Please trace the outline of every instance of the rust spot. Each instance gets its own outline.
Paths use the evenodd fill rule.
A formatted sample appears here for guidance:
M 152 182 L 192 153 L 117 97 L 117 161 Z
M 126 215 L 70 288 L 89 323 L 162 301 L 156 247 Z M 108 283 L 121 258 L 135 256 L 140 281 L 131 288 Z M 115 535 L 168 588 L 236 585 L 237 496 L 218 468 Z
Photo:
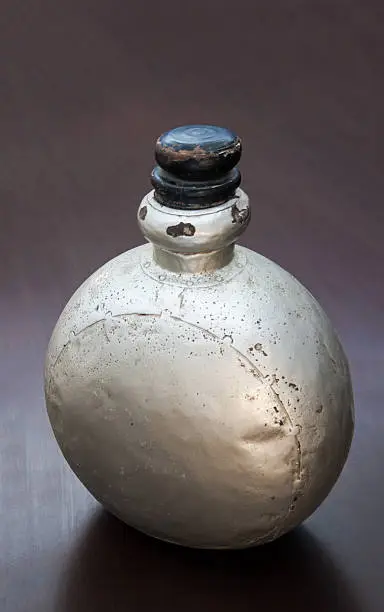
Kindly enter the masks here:
M 288 386 L 293 389 L 297 391 L 299 391 L 299 387 L 294 383 L 290 382 Z
M 143 206 L 139 211 L 139 216 L 140 220 L 144 220 L 147 214 L 147 206 Z
M 263 347 L 261 343 L 256 343 L 254 347 L 256 351 L 262 352 L 261 353 L 265 356 L 267 356 L 267 354 L 263 349 Z
M 285 425 L 284 424 L 283 420 L 281 419 L 279 419 L 275 418 L 274 420 L 274 424 L 281 426 Z
M 169 226 L 166 231 L 167 234 L 174 238 L 182 236 L 193 236 L 195 233 L 196 229 L 191 223 L 187 223 L 181 222 L 177 225 L 173 226 Z
M 250 213 L 250 209 L 248 208 L 240 210 L 238 208 L 235 203 L 231 209 L 232 219 L 232 223 L 238 223 L 242 224 L 248 220 Z

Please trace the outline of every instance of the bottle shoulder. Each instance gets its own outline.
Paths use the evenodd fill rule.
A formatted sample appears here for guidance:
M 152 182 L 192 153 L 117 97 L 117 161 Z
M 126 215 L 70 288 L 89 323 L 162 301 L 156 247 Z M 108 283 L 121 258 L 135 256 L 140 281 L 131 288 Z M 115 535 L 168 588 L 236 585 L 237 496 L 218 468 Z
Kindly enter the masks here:
M 221 338 L 235 338 L 241 350 L 248 350 L 256 345 L 261 357 L 274 346 L 297 348 L 299 342 L 302 355 L 305 345 L 313 347 L 320 338 L 329 345 L 334 345 L 337 340 L 326 315 L 315 299 L 298 280 L 280 266 L 261 255 L 242 246 L 236 246 L 234 260 L 226 267 L 207 274 L 194 275 L 173 273 L 156 266 L 152 257 L 152 245 L 144 244 L 119 255 L 105 264 L 90 276 L 76 291 L 65 307 L 54 330 L 48 352 L 58 353 L 71 336 L 75 336 L 87 327 L 101 320 L 131 314 L 150 314 L 159 315 L 163 312 L 205 329 Z
M 202 274 L 175 273 L 161 267 L 153 260 L 151 244 L 143 244 L 118 255 L 104 264 L 88 277 L 76 290 L 64 308 L 59 320 L 62 324 L 64 319 L 70 319 L 74 324 L 76 319 L 89 315 L 116 314 L 127 309 L 137 312 L 143 310 L 154 311 L 163 305 L 158 296 L 179 294 L 183 291 L 184 298 L 183 303 L 185 312 L 190 308 L 195 311 L 199 304 L 205 304 L 209 307 L 218 306 L 220 311 L 224 312 L 229 308 L 233 310 L 234 305 L 248 309 L 256 310 L 264 309 L 263 303 L 270 310 L 280 311 L 282 314 L 291 310 L 305 307 L 310 310 L 323 311 L 312 295 L 294 276 L 274 262 L 260 254 L 240 245 L 236 245 L 233 260 L 225 267 Z

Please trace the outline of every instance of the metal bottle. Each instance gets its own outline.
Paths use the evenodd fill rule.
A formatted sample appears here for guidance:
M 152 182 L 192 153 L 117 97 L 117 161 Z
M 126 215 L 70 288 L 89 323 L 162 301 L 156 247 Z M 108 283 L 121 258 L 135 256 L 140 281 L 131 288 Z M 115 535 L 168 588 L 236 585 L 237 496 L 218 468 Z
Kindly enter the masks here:
M 185 546 L 205 548 L 243 548 L 274 540 L 306 519 L 326 497 L 337 480 L 348 455 L 353 432 L 353 398 L 347 359 L 329 320 L 315 299 L 293 276 L 263 256 L 235 243 L 250 222 L 249 199 L 239 185 L 240 139 L 230 131 L 213 126 L 184 126 L 163 134 L 156 143 L 157 166 L 152 174 L 153 190 L 145 196 L 138 209 L 138 221 L 148 244 L 135 248 L 106 263 L 81 285 L 64 309 L 53 332 L 46 358 L 45 389 L 48 414 L 57 440 L 71 468 L 96 499 L 126 523 L 154 537 Z

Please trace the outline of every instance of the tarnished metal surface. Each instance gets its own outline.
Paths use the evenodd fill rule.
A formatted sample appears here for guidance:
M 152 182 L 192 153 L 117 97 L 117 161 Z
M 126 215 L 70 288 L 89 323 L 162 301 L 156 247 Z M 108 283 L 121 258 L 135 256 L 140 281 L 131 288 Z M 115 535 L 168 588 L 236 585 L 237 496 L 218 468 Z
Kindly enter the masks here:
M 129 524 L 153 536 L 188 546 L 218 548 L 241 548 L 269 541 L 288 531 L 310 515 L 331 490 L 346 460 L 353 431 L 353 401 L 347 360 L 328 319 L 311 294 L 287 272 L 260 255 L 233 244 L 249 221 L 248 197 L 239 189 L 234 199 L 222 206 L 204 211 L 176 211 L 160 206 L 149 193 L 139 208 L 138 219 L 145 236 L 153 242 L 123 254 L 103 266 L 81 286 L 65 308 L 51 338 L 46 363 L 46 396 L 49 415 L 58 441 L 72 469 L 100 502 Z M 168 228 L 192 225 L 196 231 L 169 233 Z

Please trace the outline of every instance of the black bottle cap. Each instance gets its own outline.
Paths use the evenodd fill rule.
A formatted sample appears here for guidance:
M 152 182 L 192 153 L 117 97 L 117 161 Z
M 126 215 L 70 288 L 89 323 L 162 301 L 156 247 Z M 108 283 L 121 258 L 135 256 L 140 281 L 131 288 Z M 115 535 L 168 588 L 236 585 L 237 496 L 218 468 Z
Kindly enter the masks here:
M 158 166 L 153 170 L 151 179 L 155 190 L 155 198 L 162 204 L 170 207 L 184 209 L 200 209 L 215 206 L 228 200 L 233 196 L 242 179 L 239 170 L 235 167 L 241 156 L 241 142 L 238 136 L 225 128 L 208 125 L 189 125 L 176 128 L 161 135 L 156 142 L 155 155 Z

